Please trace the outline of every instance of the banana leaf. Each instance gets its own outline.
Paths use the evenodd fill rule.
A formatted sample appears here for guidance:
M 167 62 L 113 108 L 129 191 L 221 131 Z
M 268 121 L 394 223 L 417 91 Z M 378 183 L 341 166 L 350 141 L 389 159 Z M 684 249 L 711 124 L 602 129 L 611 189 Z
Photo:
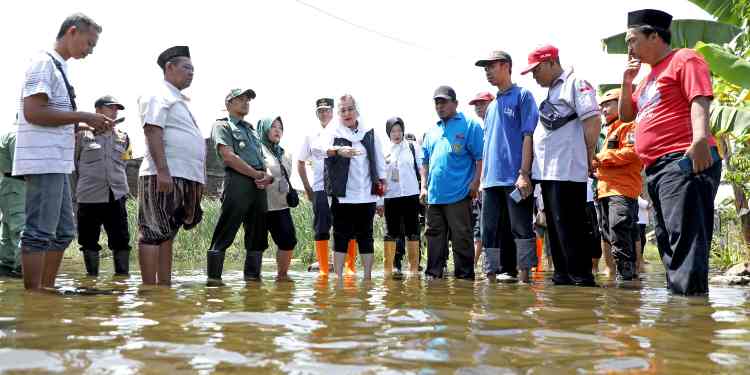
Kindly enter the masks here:
M 598 87 L 598 95 L 602 95 L 609 90 L 616 88 L 620 88 L 622 84 L 616 83 L 610 83 L 606 84 L 599 84 Z
M 713 105 L 710 111 L 710 124 L 712 133 L 717 136 L 730 135 L 735 138 L 740 138 L 746 135 L 750 132 L 750 108 L 746 107 L 740 107 L 717 105 Z
M 716 18 L 720 22 L 726 23 L 738 26 L 741 26 L 743 21 L 739 11 L 735 7 L 738 2 L 733 0 L 688 0 L 692 3 L 698 6 Z M 744 1 L 746 5 L 749 2 Z
M 674 20 L 671 25 L 672 38 L 671 45 L 674 48 L 692 48 L 700 41 L 710 43 L 722 44 L 731 42 L 741 31 L 741 28 L 733 25 L 711 21 L 701 20 Z M 627 47 L 625 41 L 625 32 L 603 39 L 602 42 L 603 50 L 609 54 L 627 54 Z
M 724 80 L 746 89 L 750 89 L 750 62 L 742 58 L 731 53 L 725 48 L 715 44 L 710 44 L 698 42 L 695 47 L 698 52 L 704 56 L 713 74 L 719 76 Z

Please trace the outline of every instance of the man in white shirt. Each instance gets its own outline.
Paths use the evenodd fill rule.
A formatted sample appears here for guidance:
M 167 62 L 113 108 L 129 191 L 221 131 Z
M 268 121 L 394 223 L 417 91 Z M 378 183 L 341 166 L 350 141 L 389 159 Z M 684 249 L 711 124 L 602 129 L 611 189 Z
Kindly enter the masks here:
M 42 288 L 53 288 L 64 251 L 75 237 L 75 224 L 73 215 L 70 176 L 74 168 L 75 129 L 78 123 L 86 123 L 78 127 L 99 132 L 111 129 L 114 121 L 104 115 L 77 111 L 74 91 L 68 79 L 66 61 L 71 58 L 82 59 L 92 53 L 102 28 L 90 18 L 79 13 L 70 16 L 62 23 L 53 50 L 38 53 L 32 60 L 26 73 L 18 113 L 18 128 L 13 165 L 13 176 L 25 176 L 27 189 L 25 229 L 21 239 L 24 285 L 27 290 L 38 290 Z
M 306 135 L 298 153 L 298 164 L 297 169 L 308 199 L 312 202 L 313 212 L 313 220 L 315 247 L 320 276 L 327 276 L 329 272 L 329 244 L 332 221 L 329 199 L 324 189 L 324 160 L 327 155 L 314 152 L 312 145 L 317 143 L 333 117 L 333 111 L 334 100 L 330 98 L 321 98 L 316 100 L 316 115 L 319 121 L 320 127 L 316 127 L 310 134 Z M 347 274 L 354 274 L 356 254 L 355 241 L 351 241 L 347 250 L 347 258 L 345 268 Z M 311 185 L 307 175 L 306 165 L 307 161 L 311 164 L 313 173 L 313 184 Z
M 540 86 L 549 88 L 548 97 L 539 105 L 539 113 L 542 126 L 536 126 L 533 136 L 534 148 L 534 160 L 532 170 L 532 179 L 541 183 L 542 193 L 546 213 L 550 250 L 553 259 L 555 271 L 552 281 L 557 285 L 596 286 L 592 272 L 591 253 L 581 249 L 581 244 L 585 243 L 585 232 L 586 184 L 591 172 L 591 163 L 601 126 L 600 113 L 595 90 L 591 84 L 577 77 L 572 69 L 564 70 L 560 64 L 558 48 L 549 45 L 538 48 L 528 56 L 529 65 L 521 74 L 532 72 L 534 78 Z
M 188 47 L 175 45 L 158 55 L 157 63 L 164 72 L 164 80 L 153 92 L 138 99 L 140 114 L 146 140 L 147 150 L 139 171 L 138 190 L 139 208 L 138 225 L 140 234 L 139 241 L 139 259 L 143 284 L 171 285 L 172 243 L 180 227 L 191 229 L 201 221 L 202 213 L 200 205 L 205 179 L 205 140 L 189 108 L 189 98 L 180 92 L 191 85 L 193 77 L 193 68 Z

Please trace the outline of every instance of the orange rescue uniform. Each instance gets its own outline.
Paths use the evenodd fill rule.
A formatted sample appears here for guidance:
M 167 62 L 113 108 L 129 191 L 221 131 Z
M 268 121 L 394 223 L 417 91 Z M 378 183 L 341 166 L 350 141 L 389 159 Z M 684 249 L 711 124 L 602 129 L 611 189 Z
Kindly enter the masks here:
M 624 123 L 618 119 L 609 125 L 602 149 L 595 155 L 598 162 L 597 173 L 597 188 L 598 198 L 619 195 L 635 199 L 640 195 L 642 188 L 642 163 L 635 151 L 635 123 Z

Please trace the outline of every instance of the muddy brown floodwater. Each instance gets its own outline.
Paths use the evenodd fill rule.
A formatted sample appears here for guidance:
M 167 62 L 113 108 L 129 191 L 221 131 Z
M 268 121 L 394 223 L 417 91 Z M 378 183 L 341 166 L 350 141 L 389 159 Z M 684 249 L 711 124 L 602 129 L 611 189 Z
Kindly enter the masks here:
M 708 297 L 683 297 L 667 294 L 659 264 L 652 264 L 643 282 L 618 287 L 600 277 L 601 288 L 555 287 L 543 279 L 549 274 L 537 274 L 533 285 L 488 284 L 483 280 L 472 282 L 458 280 L 432 281 L 416 278 L 399 281 L 384 280 L 381 271 L 370 284 L 348 278 L 339 286 L 334 277 L 325 282 L 304 271 L 291 272 L 296 284 L 273 282 L 273 266 L 267 264 L 264 282 L 246 285 L 238 269 L 225 271 L 226 287 L 206 287 L 203 270 L 178 269 L 172 288 L 142 288 L 137 272 L 126 280 L 114 280 L 103 274 L 96 283 L 81 274 L 81 264 L 65 263 L 59 282 L 63 295 L 26 294 L 20 280 L 0 279 L 0 373 L 172 374 L 191 373 L 236 373 L 353 374 L 374 373 L 474 374 L 657 373 L 671 374 L 750 373 L 750 323 L 748 319 L 750 289 L 713 287 Z M 90 293 L 95 286 L 104 293 Z

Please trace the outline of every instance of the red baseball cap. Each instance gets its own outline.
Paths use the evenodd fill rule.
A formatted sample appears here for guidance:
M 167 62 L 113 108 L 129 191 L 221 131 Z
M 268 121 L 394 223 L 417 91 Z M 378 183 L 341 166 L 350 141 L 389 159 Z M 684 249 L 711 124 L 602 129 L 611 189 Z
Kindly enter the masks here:
M 520 74 L 526 74 L 536 67 L 540 63 L 544 61 L 555 59 L 559 57 L 559 52 L 557 48 L 551 45 L 547 45 L 538 48 L 529 54 L 528 59 L 528 66 Z
M 489 92 L 482 92 L 478 94 L 477 95 L 477 96 L 469 102 L 469 105 L 474 105 L 482 101 L 491 101 L 495 99 L 494 95 Z

